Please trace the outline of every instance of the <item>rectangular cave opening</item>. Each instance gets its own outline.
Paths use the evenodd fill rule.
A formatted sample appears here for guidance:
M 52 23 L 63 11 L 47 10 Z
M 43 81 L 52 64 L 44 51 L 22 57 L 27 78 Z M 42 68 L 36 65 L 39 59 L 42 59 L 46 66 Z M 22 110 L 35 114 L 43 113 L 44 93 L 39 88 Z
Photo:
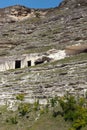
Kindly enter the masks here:
M 21 68 L 21 60 L 16 60 L 15 63 L 15 70 L 17 68 Z
M 30 65 L 31 67 L 31 61 L 27 61 L 28 68 Z

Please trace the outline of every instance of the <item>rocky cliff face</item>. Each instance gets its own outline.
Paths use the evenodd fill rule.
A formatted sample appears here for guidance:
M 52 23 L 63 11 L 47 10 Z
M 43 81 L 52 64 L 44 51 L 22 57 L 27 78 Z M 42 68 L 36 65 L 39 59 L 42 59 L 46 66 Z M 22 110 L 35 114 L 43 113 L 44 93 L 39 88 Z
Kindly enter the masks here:
M 85 6 L 86 8 L 87 6 L 87 1 L 85 0 L 65 0 L 59 5 L 62 7 L 74 8 L 78 7 L 77 8 Z
M 2 9 L 0 9 L 0 55 L 10 55 L 43 52 L 44 53 L 50 49 L 63 49 L 67 46 L 78 44 L 85 45 L 87 44 L 87 4 L 86 0 L 64 0 L 60 5 L 60 6 L 55 8 L 43 10 L 37 9 L 38 10 L 33 9 L 29 9 L 25 7 L 19 6 L 14 6 Z M 19 69 L 0 73 L 0 88 L 1 94 L 0 98 L 2 102 L 8 100 L 15 99 L 16 94 L 20 93 L 24 93 L 25 94 L 25 98 L 26 100 L 38 98 L 45 100 L 43 99 L 56 95 L 60 96 L 68 91 L 69 91 L 69 93 L 77 95 L 77 94 L 81 95 L 85 95 L 86 94 L 87 86 L 87 54 L 83 53 L 85 54 L 81 54 L 65 58 L 65 59 L 54 62 L 23 69 Z

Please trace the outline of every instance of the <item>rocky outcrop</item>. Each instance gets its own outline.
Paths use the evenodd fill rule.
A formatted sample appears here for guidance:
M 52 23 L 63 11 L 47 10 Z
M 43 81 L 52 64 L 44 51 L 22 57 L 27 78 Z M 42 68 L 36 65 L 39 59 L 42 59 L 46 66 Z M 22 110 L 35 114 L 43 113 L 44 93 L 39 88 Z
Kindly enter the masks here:
M 60 5 L 60 7 L 64 7 L 73 8 L 79 8 L 81 6 L 82 7 L 83 6 L 87 7 L 87 1 L 85 0 L 64 0 Z
M 29 18 L 37 17 L 44 16 L 46 14 L 46 10 L 45 12 L 40 10 L 41 11 L 37 10 L 28 8 L 24 6 L 16 5 L 15 6 L 11 6 L 4 9 L 0 9 L 0 21 L 3 23 L 7 22 L 10 23 L 15 23 L 13 22 L 25 20 Z
M 66 55 L 73 55 L 81 53 L 87 53 L 87 44 L 83 45 L 77 45 L 69 46 L 65 48 Z
M 23 6 L 17 6 L 19 5 L 15 6 L 12 8 L 11 7 L 10 13 L 11 15 L 19 17 L 20 16 L 27 16 L 30 12 L 31 14 L 31 9 L 26 8 Z
M 60 50 L 52 49 L 47 52 L 43 54 L 44 53 L 41 53 L 37 54 L 39 53 L 29 54 L 18 55 L 10 56 L 5 56 L 4 58 L 4 56 L 0 58 L 0 71 L 4 71 L 12 69 L 23 68 L 36 65 L 49 62 L 59 60 L 65 58 L 66 56 L 65 50 Z

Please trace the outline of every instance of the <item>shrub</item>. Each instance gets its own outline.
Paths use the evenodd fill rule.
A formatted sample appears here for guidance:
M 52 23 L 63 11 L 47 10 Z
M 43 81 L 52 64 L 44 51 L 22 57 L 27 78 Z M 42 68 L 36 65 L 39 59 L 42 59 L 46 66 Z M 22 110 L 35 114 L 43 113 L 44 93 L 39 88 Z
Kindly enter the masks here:
M 40 13 L 38 12 L 36 12 L 35 15 L 38 19 L 40 17 Z
M 64 115 L 64 119 L 67 120 L 72 121 L 72 128 L 69 130 L 75 130 L 73 129 L 78 130 L 79 130 L 83 127 L 86 126 L 87 122 L 87 106 L 86 108 L 87 104 L 86 106 L 86 100 L 83 98 L 76 99 L 74 96 L 66 95 L 68 96 L 64 96 L 64 97 L 59 99 L 60 107 L 61 105 Z
M 44 114 L 45 113 L 44 108 L 41 108 L 40 111 L 40 115 Z
M 79 119 L 75 120 L 73 124 L 73 128 L 75 128 L 75 130 L 79 130 L 86 125 L 86 123 L 84 119 Z
M 62 108 L 64 115 L 65 120 L 72 120 L 73 121 L 74 116 L 74 112 L 76 108 L 77 107 L 75 98 L 72 96 L 66 96 L 62 98 L 61 97 L 59 101 L 60 105 Z
M 49 104 L 47 103 L 45 107 L 45 112 L 48 113 L 49 111 Z
M 18 123 L 17 118 L 15 115 L 14 117 L 12 117 L 10 118 L 10 122 L 13 124 L 17 124 Z
M 50 99 L 50 101 L 51 107 L 55 107 L 56 106 L 58 102 L 58 98 L 55 96 L 54 98 Z
M 29 111 L 29 104 L 25 103 L 21 103 L 18 107 L 18 110 L 21 115 L 21 116 L 25 116 Z
M 24 99 L 24 94 L 18 94 L 16 97 L 17 100 L 23 101 Z
M 39 100 L 35 101 L 33 105 L 33 109 L 36 111 L 38 111 L 40 108 Z

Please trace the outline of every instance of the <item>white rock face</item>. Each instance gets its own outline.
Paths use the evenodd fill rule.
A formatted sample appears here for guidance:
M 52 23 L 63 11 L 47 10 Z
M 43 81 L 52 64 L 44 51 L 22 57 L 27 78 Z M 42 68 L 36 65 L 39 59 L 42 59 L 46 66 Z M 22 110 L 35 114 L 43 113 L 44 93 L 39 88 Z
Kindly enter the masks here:
M 52 60 L 57 60 L 64 59 L 66 56 L 65 50 L 58 50 L 58 51 L 53 53 L 48 56 L 48 57 L 54 59 Z
M 26 54 L 19 56 L 14 56 L 16 55 L 12 56 L 4 57 L 0 58 L 0 71 L 4 71 L 12 69 L 13 69 L 17 68 L 15 67 L 16 61 L 20 61 L 20 67 L 19 68 L 29 67 L 28 66 L 28 61 L 32 62 L 31 63 L 30 67 L 31 66 L 34 66 L 35 64 L 35 60 L 38 59 L 38 54 Z
M 43 54 L 40 55 L 36 54 L 23 54 L 25 55 L 17 56 L 12 56 L 6 57 L 2 57 L 2 59 L 0 59 L 0 71 L 4 71 L 12 69 L 16 69 L 15 65 L 18 64 L 20 64 L 19 67 L 20 68 L 28 67 L 28 62 L 31 62 L 31 65 L 29 66 L 34 66 L 35 65 L 35 61 L 40 58 L 42 58 Z M 46 58 L 45 61 L 43 61 L 44 64 L 46 60 L 47 62 L 47 58 L 54 60 L 52 61 L 63 59 L 67 56 L 66 55 L 65 50 L 59 50 L 51 49 L 53 50 L 49 50 L 47 53 L 46 57 L 44 58 Z M 15 62 L 17 61 L 21 62 L 19 63 Z

